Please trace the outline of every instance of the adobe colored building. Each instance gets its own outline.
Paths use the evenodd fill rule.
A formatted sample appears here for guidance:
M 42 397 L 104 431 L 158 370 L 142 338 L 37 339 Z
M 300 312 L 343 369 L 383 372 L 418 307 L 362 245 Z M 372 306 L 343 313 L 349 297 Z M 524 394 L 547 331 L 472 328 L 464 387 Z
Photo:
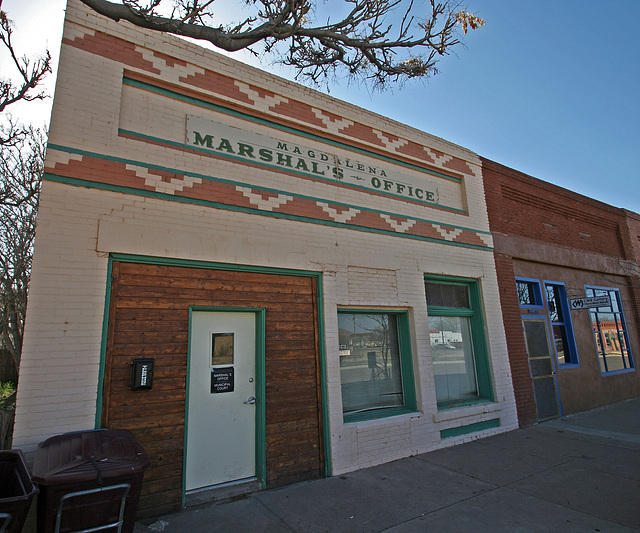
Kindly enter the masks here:
M 75 0 L 68 2 L 40 207 L 17 401 L 14 444 L 31 457 L 38 443 L 57 433 L 103 427 L 131 430 L 152 459 L 142 487 L 141 514 L 153 515 L 197 501 L 208 491 L 229 483 L 251 490 L 348 472 L 518 427 L 479 157 L 469 150 L 176 38 L 107 20 Z
M 639 307 L 640 289 L 638 267 L 640 228 L 640 218 L 637 214 L 608 205 L 534 178 L 489 160 L 482 158 L 486 200 L 494 246 L 504 321 L 520 425 L 525 426 L 536 422 L 590 409 L 640 395 L 640 375 L 635 368 L 640 353 Z

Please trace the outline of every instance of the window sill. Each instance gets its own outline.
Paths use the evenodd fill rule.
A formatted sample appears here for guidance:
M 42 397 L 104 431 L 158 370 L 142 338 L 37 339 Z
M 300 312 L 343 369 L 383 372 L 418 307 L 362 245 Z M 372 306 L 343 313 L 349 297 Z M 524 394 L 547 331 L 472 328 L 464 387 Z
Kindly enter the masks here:
M 437 405 L 438 411 L 441 411 L 463 407 L 472 406 L 480 404 L 484 404 L 493 403 L 492 399 L 479 397 L 474 399 L 448 401 L 438 402 Z
M 520 309 L 530 311 L 536 311 L 536 312 L 540 311 L 544 311 L 545 309 L 544 305 L 519 305 Z
M 435 423 L 475 416 L 482 414 L 492 413 L 501 411 L 501 406 L 499 403 L 491 402 L 487 400 L 480 400 L 471 404 L 450 406 L 445 408 L 439 408 L 438 412 L 433 414 L 433 420 Z
M 636 368 L 629 368 L 627 369 L 623 369 L 607 372 L 601 372 L 601 377 L 606 377 L 619 374 L 623 374 L 633 372 L 635 372 Z
M 559 364 L 558 366 L 560 370 L 568 369 L 579 368 L 581 364 L 577 363 L 566 363 L 564 364 Z
M 343 415 L 343 423 L 348 424 L 366 421 L 384 419 L 400 415 L 411 414 L 415 414 L 418 412 L 401 406 L 396 408 L 387 408 L 376 410 L 357 413 L 347 414 Z

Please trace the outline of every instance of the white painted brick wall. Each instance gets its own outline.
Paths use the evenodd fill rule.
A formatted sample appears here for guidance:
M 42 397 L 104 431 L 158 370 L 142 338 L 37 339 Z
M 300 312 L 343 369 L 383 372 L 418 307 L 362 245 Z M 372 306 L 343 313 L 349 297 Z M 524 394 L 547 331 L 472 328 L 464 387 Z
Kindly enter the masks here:
M 109 252 L 323 272 L 328 419 L 333 473 L 337 474 L 517 427 L 517 421 L 492 252 L 216 209 L 207 207 L 45 182 L 42 196 L 18 394 L 14 446 L 31 455 L 38 443 L 53 434 L 94 427 L 95 420 Z M 50 143 L 111 156 L 227 178 L 320 197 L 337 193 L 332 186 L 297 179 L 275 172 L 204 158 L 118 137 L 118 127 L 139 127 L 143 131 L 166 132 L 165 138 L 183 141 L 185 115 L 193 109 L 180 102 L 163 114 L 138 114 L 136 102 L 157 105 L 155 98 L 122 86 L 122 64 L 64 45 L 51 125 Z M 343 424 L 338 346 L 337 309 L 341 306 L 382 306 L 409 310 L 418 413 L 352 424 Z M 368 198 L 370 206 L 486 231 L 488 227 L 478 157 L 468 150 L 361 109 L 173 38 L 109 22 L 73 0 L 69 2 L 66 36 L 78 36 L 99 28 L 129 41 L 232 76 L 290 98 L 307 101 L 315 107 L 405 137 L 463 159 L 473 168 L 476 176 L 465 179 L 463 192 L 469 215 L 430 210 L 393 199 Z M 423 278 L 423 274 L 442 274 L 480 279 L 497 410 L 486 414 L 481 407 L 466 409 L 463 416 L 438 421 Z M 502 427 L 441 441 L 440 430 L 498 417 Z M 359 203 L 367 194 L 343 189 L 341 201 Z M 51 147 L 46 163 L 50 166 L 69 157 Z M 265 126 L 254 125 L 256 132 L 267 133 Z
M 43 439 L 62 430 L 90 428 L 94 423 L 106 281 L 107 251 L 154 256 L 310 270 L 317 270 L 323 265 L 326 353 L 329 415 L 334 473 L 339 473 L 440 447 L 439 431 L 460 424 L 456 419 L 434 425 L 435 399 L 422 275 L 431 272 L 415 261 L 425 244 L 346 230 L 327 232 L 317 225 L 265 218 L 256 226 L 255 216 L 153 199 L 131 199 L 124 194 L 98 191 L 47 182 L 44 189 L 26 332 L 19 391 L 15 445 L 29 452 Z M 382 300 L 386 305 L 410 309 L 418 399 L 422 413 L 353 424 L 342 424 L 336 307 L 362 302 L 369 304 Z M 485 312 L 496 395 L 501 404 L 502 427 L 489 433 L 514 428 L 516 420 L 498 304 L 494 305 L 495 276 L 491 253 L 430 243 L 429 248 L 438 258 L 448 257 L 449 273 L 480 278 L 486 300 Z M 355 266 L 371 263 L 370 249 L 381 246 L 395 257 L 396 271 L 380 270 L 382 280 L 398 279 L 396 298 L 389 294 L 388 283 L 362 283 L 368 267 Z M 465 416 L 464 424 L 487 419 L 479 408 L 477 416 Z M 446 444 L 459 442 L 460 438 L 446 440 Z M 329 250 L 332 263 L 324 263 Z M 242 239 L 243 247 L 233 245 Z

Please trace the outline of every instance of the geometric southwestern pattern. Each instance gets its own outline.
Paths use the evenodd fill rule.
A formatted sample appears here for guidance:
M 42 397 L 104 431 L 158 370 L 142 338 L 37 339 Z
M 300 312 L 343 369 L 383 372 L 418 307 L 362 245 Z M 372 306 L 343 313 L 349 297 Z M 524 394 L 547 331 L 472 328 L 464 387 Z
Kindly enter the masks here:
M 128 162 L 93 154 L 68 152 L 64 147 L 48 145 L 49 161 L 55 163 L 45 168 L 44 180 L 61 181 L 91 187 L 106 188 L 139 195 L 162 194 L 168 199 L 193 200 L 208 203 L 213 207 L 223 209 L 227 206 L 266 216 L 284 216 L 305 222 L 330 224 L 351 229 L 387 233 L 424 240 L 435 241 L 490 251 L 491 237 L 488 232 L 478 231 L 400 215 L 395 213 L 386 213 L 360 206 L 348 206 L 337 204 L 329 200 L 298 195 L 293 193 L 261 189 L 257 186 L 221 180 L 208 176 L 186 175 L 173 169 L 146 168 L 139 162 Z
M 433 224 L 433 226 L 444 239 L 448 241 L 454 241 L 456 237 L 458 237 L 462 231 L 462 230 L 458 228 L 450 230 L 444 228 L 437 224 Z
M 257 116 L 279 117 L 280 123 L 295 126 L 302 126 L 383 150 L 393 154 L 468 175 L 475 175 L 474 171 L 464 160 L 369 126 L 346 119 L 328 111 L 319 109 L 303 101 L 288 98 L 234 79 L 230 77 L 166 55 L 125 41 L 117 37 L 95 31 L 64 38 L 63 44 L 87 51 L 175 83 L 171 90 L 180 91 L 179 87 L 189 87 L 219 98 L 220 103 L 250 110 Z M 136 72 L 128 71 L 127 76 L 142 79 Z
M 138 166 L 127 164 L 126 166 L 127 170 L 133 170 L 137 176 L 144 178 L 146 185 L 155 189 L 157 193 L 175 194 L 176 191 L 180 192 L 187 188 L 192 188 L 195 183 L 199 184 L 203 182 L 201 178 L 183 176 L 180 178 L 171 178 L 168 182 L 164 176 L 156 174 L 150 174 L 148 169 Z
M 397 217 L 393 218 L 390 216 L 385 214 L 381 214 L 381 217 L 396 231 L 400 233 L 404 233 L 411 228 L 416 224 L 416 220 L 407 219 L 403 221 L 398 220 Z
M 258 192 L 253 192 L 253 188 L 236 186 L 236 190 L 242 193 L 251 203 L 261 210 L 267 211 L 271 211 L 293 200 L 292 196 L 281 194 L 274 195 L 270 194 L 265 194 Z
M 318 201 L 316 204 L 323 209 L 323 211 L 329 215 L 334 221 L 342 223 L 346 223 L 348 222 L 361 212 L 361 210 L 353 208 L 344 209 L 340 211 L 331 207 L 328 203 Z

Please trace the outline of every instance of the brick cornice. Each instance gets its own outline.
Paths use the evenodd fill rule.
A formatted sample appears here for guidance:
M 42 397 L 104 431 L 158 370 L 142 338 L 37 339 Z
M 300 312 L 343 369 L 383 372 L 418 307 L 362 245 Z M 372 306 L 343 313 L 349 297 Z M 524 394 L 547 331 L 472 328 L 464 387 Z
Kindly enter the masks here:
M 499 233 L 493 233 L 494 249 L 496 253 L 504 254 L 514 258 L 529 261 L 598 272 L 604 272 L 623 276 L 638 275 L 639 268 L 637 263 L 618 258 L 575 250 L 547 244 L 531 239 L 520 237 L 509 236 Z

